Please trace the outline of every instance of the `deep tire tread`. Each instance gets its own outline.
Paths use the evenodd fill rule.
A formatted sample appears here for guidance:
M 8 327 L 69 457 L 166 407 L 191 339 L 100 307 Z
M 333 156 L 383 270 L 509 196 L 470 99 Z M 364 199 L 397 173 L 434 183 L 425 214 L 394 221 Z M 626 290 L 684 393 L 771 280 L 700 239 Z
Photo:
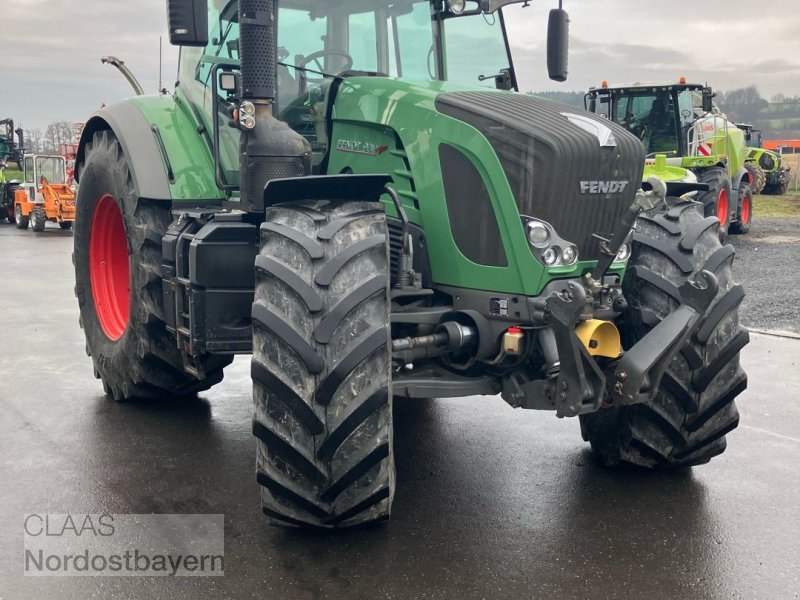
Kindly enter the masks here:
M 73 261 L 76 271 L 75 291 L 80 310 L 79 324 L 87 336 L 87 354 L 92 357 L 95 373 L 100 376 L 105 393 L 117 400 L 134 398 L 159 399 L 190 396 L 210 388 L 222 380 L 224 367 L 232 361 L 231 357 L 213 356 L 197 357 L 197 363 L 206 376 L 201 380 L 184 371 L 182 358 L 173 335 L 167 331 L 162 308 L 161 241 L 171 220 L 170 204 L 138 198 L 128 164 L 119 142 L 111 130 L 103 130 L 95 133 L 92 141 L 85 148 L 85 160 L 80 166 L 82 178 L 77 201 L 78 213 L 74 226 L 75 232 Z M 112 193 L 120 204 L 128 235 L 128 248 L 135 258 L 131 263 L 131 291 L 132 301 L 128 326 L 122 338 L 116 343 L 111 343 L 100 330 L 94 310 L 88 267 L 88 250 L 90 235 L 91 211 L 99 193 Z
M 258 476 L 264 513 L 277 524 L 321 528 L 353 527 L 387 519 L 394 494 L 388 320 L 388 237 L 381 203 L 333 203 L 318 201 L 292 206 L 275 206 L 268 210 L 256 272 L 256 293 L 253 307 L 254 349 L 252 369 L 255 405 L 254 431 L 258 446 Z M 311 354 L 319 358 L 321 366 L 308 359 Z
M 734 400 L 746 387 L 746 376 L 739 365 L 739 352 L 749 340 L 749 333 L 739 325 L 737 312 L 745 291 L 732 278 L 733 247 L 721 247 L 716 219 L 704 215 L 699 204 L 685 201 L 673 205 L 665 213 L 644 216 L 637 221 L 633 252 L 623 287 L 631 308 L 624 317 L 623 337 L 627 349 L 680 305 L 678 288 L 694 273 L 705 268 L 717 274 L 720 289 L 699 330 L 672 361 L 661 382 L 658 394 L 650 404 L 610 408 L 583 417 L 583 429 L 597 454 L 606 465 L 613 466 L 626 462 L 645 467 L 674 468 L 703 464 L 723 452 L 726 446 L 725 436 L 737 426 L 739 417 Z

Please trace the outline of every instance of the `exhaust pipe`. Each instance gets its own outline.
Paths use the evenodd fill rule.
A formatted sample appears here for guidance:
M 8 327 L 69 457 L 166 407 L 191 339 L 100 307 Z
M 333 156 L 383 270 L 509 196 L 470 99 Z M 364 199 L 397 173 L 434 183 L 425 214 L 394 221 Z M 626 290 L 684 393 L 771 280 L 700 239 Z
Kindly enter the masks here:
M 240 145 L 240 185 L 242 209 L 249 212 L 260 212 L 264 210 L 264 190 L 268 182 L 274 179 L 302 177 L 311 173 L 311 147 L 306 139 L 275 118 L 273 113 L 277 92 L 277 47 L 276 22 L 277 0 L 240 0 L 239 5 L 241 84 L 241 103 L 239 113 L 249 117 L 239 122 L 242 133 Z

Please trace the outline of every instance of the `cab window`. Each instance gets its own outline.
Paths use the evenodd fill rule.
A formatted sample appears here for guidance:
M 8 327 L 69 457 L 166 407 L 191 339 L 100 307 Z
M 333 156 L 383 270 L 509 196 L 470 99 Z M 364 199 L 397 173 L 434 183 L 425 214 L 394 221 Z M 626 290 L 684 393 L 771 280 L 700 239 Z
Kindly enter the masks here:
M 65 177 L 64 160 L 59 157 L 36 157 L 36 171 L 39 178 L 44 177 L 48 183 L 55 184 L 61 184 L 65 183 Z
M 444 24 L 445 42 L 445 79 L 449 81 L 495 88 L 495 76 L 510 68 L 510 61 L 503 34 L 500 18 L 497 14 L 447 19 Z
M 24 160 L 25 182 L 28 183 L 34 183 L 34 165 L 32 157 L 26 157 Z

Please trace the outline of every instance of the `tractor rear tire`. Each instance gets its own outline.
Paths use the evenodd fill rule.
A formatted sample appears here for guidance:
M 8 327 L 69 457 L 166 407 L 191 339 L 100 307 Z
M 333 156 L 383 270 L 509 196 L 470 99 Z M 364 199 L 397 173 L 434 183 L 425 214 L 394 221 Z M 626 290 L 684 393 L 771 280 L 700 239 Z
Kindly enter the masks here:
M 31 227 L 34 232 L 44 232 L 47 220 L 46 213 L 44 207 L 40 206 L 35 206 L 31 213 Z
M 127 160 L 114 134 L 108 130 L 97 132 L 85 150 L 85 163 L 80 166 L 81 177 L 74 236 L 75 291 L 80 309 L 80 323 L 85 332 L 87 354 L 92 357 L 96 376 L 102 380 L 104 391 L 118 400 L 191 395 L 211 387 L 222 379 L 224 367 L 232 361 L 229 357 L 208 356 L 198 357 L 195 364 L 206 376 L 200 379 L 185 372 L 175 338 L 167 331 L 164 316 L 161 271 L 162 255 L 161 240 L 171 220 L 170 204 L 142 199 L 137 196 Z
M 638 219 L 630 263 L 622 286 L 630 307 L 623 317 L 622 332 L 624 347 L 629 348 L 679 306 L 679 286 L 702 269 L 715 273 L 719 282 L 719 291 L 699 330 L 671 362 L 660 384 L 658 394 L 651 403 L 612 407 L 581 417 L 582 432 L 602 462 L 609 467 L 625 462 L 644 467 L 686 467 L 705 463 L 725 450 L 727 433 L 738 427 L 739 415 L 733 399 L 746 388 L 747 378 L 739 363 L 739 351 L 749 342 L 749 334 L 738 322 L 738 307 L 744 296 L 742 286 L 735 283 L 732 273 L 734 247 L 719 244 L 717 220 L 703 217 L 696 202 L 679 202 L 662 214 L 646 214 Z
M 72 222 L 70 221 L 66 221 L 68 222 L 63 222 L 59 223 L 60 228 L 63 230 L 71 230 L 72 228 Z
M 753 193 L 749 185 L 743 181 L 740 186 L 739 191 L 739 205 L 737 211 L 737 220 L 731 223 L 729 230 L 731 234 L 745 234 L 749 233 L 751 226 L 753 211 Z
M 761 194 L 766 186 L 766 175 L 763 169 L 759 165 L 754 162 L 746 162 L 745 167 L 748 172 L 750 181 L 750 186 L 753 194 Z
M 14 209 L 15 213 L 15 224 L 18 229 L 27 229 L 29 225 L 29 216 L 23 216 L 20 205 L 16 204 Z
M 254 411 L 253 432 L 257 439 L 257 480 L 261 487 L 262 510 L 275 524 L 319 528 L 347 528 L 388 520 L 395 487 L 393 448 L 389 315 L 389 278 L 386 218 L 381 203 L 353 203 L 335 204 L 319 201 L 268 209 L 261 231 L 261 249 L 256 264 L 256 288 L 252 314 Z
M 727 170 L 722 167 L 714 167 L 701 171 L 698 178 L 700 183 L 705 183 L 709 185 L 709 192 L 699 192 L 697 199 L 702 205 L 705 217 L 716 216 L 720 222 L 719 232 L 720 240 L 724 243 L 727 237 L 730 222 L 731 182 Z

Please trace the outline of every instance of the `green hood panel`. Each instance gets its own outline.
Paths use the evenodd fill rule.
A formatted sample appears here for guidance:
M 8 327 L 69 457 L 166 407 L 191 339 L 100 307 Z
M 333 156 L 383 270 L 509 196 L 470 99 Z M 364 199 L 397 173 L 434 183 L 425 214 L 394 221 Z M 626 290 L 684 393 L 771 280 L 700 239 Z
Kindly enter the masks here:
M 593 261 L 547 270 L 532 253 L 512 189 L 500 159 L 488 138 L 472 125 L 438 111 L 436 101 L 441 95 L 467 91 L 506 95 L 515 93 L 439 82 L 412 83 L 385 78 L 352 78 L 342 82 L 335 101 L 328 173 L 390 173 L 412 221 L 424 228 L 434 281 L 438 284 L 532 296 L 537 295 L 552 279 L 580 276 L 594 265 Z M 444 184 L 440 148 L 442 144 L 454 148 L 469 159 L 485 183 L 507 259 L 507 266 L 490 266 L 473 262 L 462 253 L 453 236 Z M 481 228 L 480 216 L 474 215 L 476 236 Z M 387 213 L 395 214 L 386 197 Z

